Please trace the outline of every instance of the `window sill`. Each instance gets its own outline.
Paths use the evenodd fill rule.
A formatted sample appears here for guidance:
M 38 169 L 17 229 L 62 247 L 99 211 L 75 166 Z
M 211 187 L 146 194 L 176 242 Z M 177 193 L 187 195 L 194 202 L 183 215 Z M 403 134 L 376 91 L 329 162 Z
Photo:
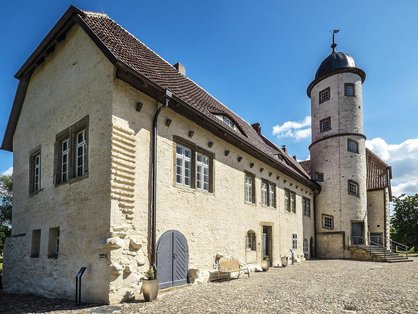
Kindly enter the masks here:
M 31 192 L 30 195 L 31 197 L 37 195 L 38 194 L 44 190 L 44 188 L 39 189 L 41 190 L 35 192 Z
M 256 207 L 256 204 L 252 202 L 247 201 L 243 202 L 247 205 L 253 206 Z
M 80 181 L 85 179 L 89 177 L 89 173 L 87 172 L 81 176 L 74 177 L 70 179 L 67 181 L 65 182 L 67 183 L 72 184 Z

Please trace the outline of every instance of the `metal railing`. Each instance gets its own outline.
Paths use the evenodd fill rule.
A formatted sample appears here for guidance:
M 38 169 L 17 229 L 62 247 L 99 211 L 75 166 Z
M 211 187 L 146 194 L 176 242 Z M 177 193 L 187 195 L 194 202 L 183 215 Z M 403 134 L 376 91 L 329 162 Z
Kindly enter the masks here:
M 76 300 L 75 301 L 76 305 L 80 305 L 81 303 L 81 278 L 83 275 L 86 269 L 86 267 L 81 267 L 79 271 L 76 276 L 76 297 L 75 295 Z
M 408 259 L 408 246 L 404 244 L 386 238 L 382 236 L 370 236 L 369 232 L 366 240 L 364 237 L 358 236 L 348 236 L 348 245 L 350 246 L 361 247 L 367 251 L 371 254 L 376 252 L 380 252 L 384 254 L 385 260 L 388 252 L 391 252 L 404 254 L 405 258 Z

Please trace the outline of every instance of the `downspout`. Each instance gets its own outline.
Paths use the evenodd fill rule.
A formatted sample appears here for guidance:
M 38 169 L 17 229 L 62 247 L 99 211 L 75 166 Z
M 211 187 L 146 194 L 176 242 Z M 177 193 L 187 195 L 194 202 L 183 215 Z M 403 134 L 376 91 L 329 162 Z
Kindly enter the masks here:
M 151 251 L 151 255 L 150 264 L 156 271 L 156 213 L 157 197 L 156 193 L 157 181 L 157 148 L 158 126 L 158 117 L 160 113 L 163 109 L 168 107 L 169 102 L 173 94 L 166 88 L 164 96 L 164 104 L 160 107 L 159 107 L 154 115 L 153 122 L 153 129 L 152 134 L 153 138 L 152 145 L 152 171 L 151 175 L 152 181 L 152 190 L 151 215 Z

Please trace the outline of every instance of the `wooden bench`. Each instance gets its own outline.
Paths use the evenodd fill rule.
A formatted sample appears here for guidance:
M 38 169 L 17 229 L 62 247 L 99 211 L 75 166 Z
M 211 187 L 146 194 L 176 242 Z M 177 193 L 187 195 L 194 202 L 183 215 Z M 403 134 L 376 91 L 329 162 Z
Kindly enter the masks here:
M 239 266 L 241 265 L 237 259 L 226 260 L 228 259 L 220 259 L 218 265 L 217 278 L 215 278 L 215 280 L 219 280 L 226 279 L 230 280 L 232 272 L 233 273 L 238 273 L 238 279 L 242 272 L 243 273 L 247 272 L 248 276 L 249 279 L 250 275 L 250 272 L 247 266 L 243 268 Z

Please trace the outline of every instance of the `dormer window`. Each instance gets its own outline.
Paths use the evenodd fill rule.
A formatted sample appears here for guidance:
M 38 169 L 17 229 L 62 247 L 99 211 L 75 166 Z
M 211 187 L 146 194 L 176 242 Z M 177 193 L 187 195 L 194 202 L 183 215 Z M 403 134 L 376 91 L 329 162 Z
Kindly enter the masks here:
M 215 117 L 222 121 L 225 124 L 232 129 L 237 130 L 237 128 L 234 122 L 228 117 L 224 115 L 220 114 L 215 114 Z

